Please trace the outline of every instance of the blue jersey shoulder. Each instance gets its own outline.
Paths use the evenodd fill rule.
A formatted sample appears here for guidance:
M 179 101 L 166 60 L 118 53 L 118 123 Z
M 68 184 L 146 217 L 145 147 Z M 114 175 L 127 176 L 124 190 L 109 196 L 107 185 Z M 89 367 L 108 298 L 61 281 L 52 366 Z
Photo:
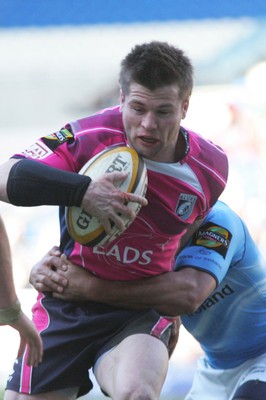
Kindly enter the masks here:
M 176 261 L 176 268 L 190 266 L 211 274 L 217 279 L 217 287 L 193 314 L 181 316 L 185 327 L 200 343 L 210 364 L 215 368 L 232 368 L 251 358 L 266 352 L 266 265 L 244 222 L 228 207 L 219 200 L 210 212 L 199 230 L 188 245 L 179 254 Z
M 247 236 L 246 231 L 246 227 L 234 211 L 230 209 L 227 205 L 220 201 L 218 201 L 209 212 L 201 226 L 187 245 L 179 254 L 176 259 L 175 269 L 187 266 L 196 268 L 212 274 L 218 283 L 223 279 L 230 265 L 234 262 L 240 261 L 244 257 L 245 243 Z M 249 237 L 251 241 L 253 240 Z

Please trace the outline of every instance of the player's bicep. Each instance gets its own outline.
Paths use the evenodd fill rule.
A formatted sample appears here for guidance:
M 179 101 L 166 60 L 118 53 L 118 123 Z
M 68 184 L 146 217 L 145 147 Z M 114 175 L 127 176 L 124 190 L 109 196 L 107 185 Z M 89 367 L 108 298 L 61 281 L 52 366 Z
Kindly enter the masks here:
M 225 227 L 218 222 L 207 220 L 196 232 L 189 243 L 176 257 L 175 269 L 179 269 L 188 266 L 190 266 L 200 271 L 203 271 L 211 275 L 220 283 L 230 267 L 237 243 L 235 235 L 232 234 L 231 225 L 229 228 Z

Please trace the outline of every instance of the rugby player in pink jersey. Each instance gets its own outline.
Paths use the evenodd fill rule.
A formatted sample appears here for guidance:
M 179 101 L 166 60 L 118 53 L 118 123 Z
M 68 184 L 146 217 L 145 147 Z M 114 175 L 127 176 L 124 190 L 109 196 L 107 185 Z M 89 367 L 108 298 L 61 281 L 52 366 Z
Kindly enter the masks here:
M 134 280 L 159 274 L 173 270 L 175 255 L 221 194 L 226 184 L 228 169 L 227 157 L 221 149 L 199 135 L 181 126 L 181 120 L 185 118 L 193 85 L 193 66 L 182 50 L 163 42 L 153 42 L 135 46 L 122 62 L 120 74 L 121 104 L 85 118 L 67 124 L 59 131 L 41 138 L 29 148 L 18 154 L 0 168 L 0 199 L 18 206 L 60 205 L 60 250 L 74 263 L 100 277 L 111 280 Z M 5 400 L 30 399 L 73 399 L 88 392 L 92 385 L 87 372 L 97 361 L 97 378 L 102 390 L 113 399 L 158 399 L 167 371 L 169 355 L 167 347 L 174 319 L 166 318 L 153 310 L 129 310 L 92 302 L 80 303 L 63 301 L 55 298 L 49 293 L 42 292 L 33 308 L 33 319 L 43 339 L 44 353 L 43 361 L 36 369 L 25 366 L 23 358 L 18 359 L 14 366 L 14 371 L 8 381 Z M 113 186 L 115 181 L 126 177 L 122 173 L 106 174 L 96 181 L 77 173 L 89 159 L 107 147 L 125 145 L 133 147 L 145 160 L 148 171 L 148 186 L 146 200 L 133 194 L 126 194 L 128 200 L 140 202 L 143 206 L 137 218 L 124 203 L 125 195 Z M 135 219 L 128 229 L 113 242 L 104 247 L 86 247 L 74 242 L 68 234 L 65 221 L 65 206 L 81 206 L 89 213 L 98 217 L 108 233 L 112 221 L 123 231 L 123 223 L 118 213 L 129 215 Z

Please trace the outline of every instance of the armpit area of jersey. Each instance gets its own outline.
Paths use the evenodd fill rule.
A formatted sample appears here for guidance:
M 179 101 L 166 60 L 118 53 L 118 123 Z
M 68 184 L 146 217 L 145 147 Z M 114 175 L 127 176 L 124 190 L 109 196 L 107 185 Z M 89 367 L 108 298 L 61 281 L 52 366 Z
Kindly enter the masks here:
M 47 205 L 70 206 L 80 206 L 85 192 L 91 181 L 89 177 L 72 172 L 60 170 L 32 160 L 22 159 L 13 165 L 10 171 L 7 183 L 7 195 L 11 204 L 18 206 L 32 206 Z

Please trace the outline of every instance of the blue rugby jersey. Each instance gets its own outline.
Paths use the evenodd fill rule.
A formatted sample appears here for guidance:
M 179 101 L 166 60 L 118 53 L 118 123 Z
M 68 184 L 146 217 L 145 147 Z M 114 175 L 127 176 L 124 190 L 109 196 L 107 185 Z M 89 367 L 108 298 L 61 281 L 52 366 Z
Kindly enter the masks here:
M 232 368 L 251 358 L 266 352 L 266 265 L 244 222 L 226 205 L 219 200 L 209 213 L 201 227 L 197 233 L 176 259 L 176 269 L 189 265 L 213 275 L 217 281 L 217 287 L 203 303 L 196 312 L 190 315 L 182 316 L 182 320 L 185 327 L 200 343 L 211 366 L 220 369 Z

